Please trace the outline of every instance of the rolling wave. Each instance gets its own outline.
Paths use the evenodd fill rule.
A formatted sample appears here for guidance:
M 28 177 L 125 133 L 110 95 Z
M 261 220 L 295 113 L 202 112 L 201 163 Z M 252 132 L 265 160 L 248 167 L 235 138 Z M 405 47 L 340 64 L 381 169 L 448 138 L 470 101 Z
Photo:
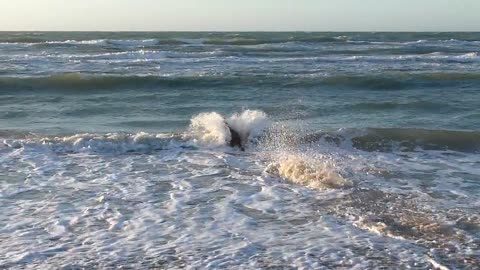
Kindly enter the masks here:
M 334 86 L 339 87 L 378 90 L 388 90 L 403 89 L 416 86 L 429 87 L 437 87 L 459 85 L 464 83 L 480 81 L 480 73 L 438 73 L 391 73 L 376 75 L 327 75 L 323 74 L 301 75 L 265 75 L 247 74 L 240 76 L 226 76 L 212 75 L 175 77 L 167 76 L 126 76 L 104 75 L 89 75 L 73 73 L 39 77 L 0 77 L 0 92 L 49 90 L 64 91 L 89 90 L 145 89 L 153 89 L 179 87 L 198 88 L 213 88 L 239 85 L 248 86 L 295 87 L 307 87 Z
M 373 152 L 411 151 L 422 150 L 456 151 L 470 153 L 476 153 L 480 152 L 480 131 L 440 130 L 433 130 L 413 128 L 367 128 L 363 129 L 347 129 L 337 132 L 326 132 L 307 135 L 301 141 L 310 143 L 323 140 L 340 146 L 345 143 L 350 144 L 355 148 L 362 150 Z
M 373 151 L 390 151 L 395 145 L 401 150 L 405 150 L 409 151 L 413 150 L 417 147 L 427 150 L 450 150 L 464 152 L 480 152 L 480 132 L 476 131 L 462 131 L 440 130 L 410 129 L 395 128 L 387 129 L 377 129 L 368 129 L 365 135 L 356 137 L 352 139 L 353 145 L 358 148 Z
M 25 78 L 11 77 L 6 77 L 0 78 L 0 92 L 5 92 L 19 90 L 33 91 L 40 90 L 74 91 L 81 90 L 108 90 L 129 89 L 148 88 L 146 89 L 185 87 L 211 87 L 217 85 L 227 85 L 233 83 L 240 82 L 247 79 L 237 78 L 205 77 L 179 77 L 157 76 L 114 76 L 106 75 L 96 76 L 84 75 L 75 73 L 73 74 L 66 74 L 41 77 L 29 77 Z
M 164 150 L 174 147 L 182 147 L 184 142 L 181 136 L 174 134 L 151 134 L 142 132 L 134 134 L 120 133 L 94 134 L 76 134 L 68 136 L 50 136 L 42 137 L 22 134 L 21 139 L 9 138 L 13 134 L 4 134 L 2 135 L 8 138 L 3 140 L 3 146 L 11 148 L 46 148 L 51 150 L 56 153 L 110 153 L 115 154 L 134 153 L 149 153 L 157 151 Z
M 405 102 L 397 102 L 393 101 L 387 102 L 362 102 L 353 104 L 349 104 L 348 107 L 357 110 L 365 110 L 369 111 L 384 110 L 409 109 L 420 110 L 426 110 L 426 111 L 430 110 L 434 111 L 443 106 L 447 106 L 449 105 L 441 102 L 425 101 L 417 100 L 419 101 Z

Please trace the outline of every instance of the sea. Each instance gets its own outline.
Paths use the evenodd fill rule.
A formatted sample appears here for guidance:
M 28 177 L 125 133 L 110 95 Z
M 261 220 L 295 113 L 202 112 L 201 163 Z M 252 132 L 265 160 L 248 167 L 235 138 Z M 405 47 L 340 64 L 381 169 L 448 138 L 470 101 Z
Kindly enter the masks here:
M 185 32 L 0 32 L 0 269 L 467 269 L 480 269 L 480 33 Z M 231 128 L 240 135 L 243 147 L 230 147 Z

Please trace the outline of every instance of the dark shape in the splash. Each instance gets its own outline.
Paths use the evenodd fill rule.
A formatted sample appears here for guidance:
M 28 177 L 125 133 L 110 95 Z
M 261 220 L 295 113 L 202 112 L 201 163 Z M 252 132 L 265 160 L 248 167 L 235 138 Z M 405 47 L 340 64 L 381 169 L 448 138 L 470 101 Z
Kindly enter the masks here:
M 239 133 L 233 129 L 227 124 L 228 127 L 231 135 L 231 139 L 229 145 L 231 147 L 237 147 L 237 146 L 243 151 L 245 151 L 244 146 L 244 142 L 243 144 L 242 139 Z

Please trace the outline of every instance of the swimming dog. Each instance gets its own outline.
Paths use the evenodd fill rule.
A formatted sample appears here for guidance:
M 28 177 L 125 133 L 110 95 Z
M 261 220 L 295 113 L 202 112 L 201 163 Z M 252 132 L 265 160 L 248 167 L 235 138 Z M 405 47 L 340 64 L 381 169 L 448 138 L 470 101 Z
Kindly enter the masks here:
M 244 144 L 245 146 L 245 142 L 243 141 L 247 138 L 242 139 L 242 136 L 227 123 L 226 124 L 229 129 L 231 135 L 231 139 L 229 143 L 229 146 L 232 147 L 238 147 L 241 149 L 239 150 L 245 151 Z M 246 137 L 248 137 L 247 135 Z

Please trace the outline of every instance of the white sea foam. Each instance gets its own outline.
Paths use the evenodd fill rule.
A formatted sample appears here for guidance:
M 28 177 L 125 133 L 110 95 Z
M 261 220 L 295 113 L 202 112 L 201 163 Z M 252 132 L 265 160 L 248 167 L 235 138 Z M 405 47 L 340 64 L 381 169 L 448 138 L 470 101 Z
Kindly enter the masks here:
M 71 136 L 59 137 L 31 138 L 17 140 L 13 139 L 7 139 L 3 140 L 3 144 L 11 148 L 19 148 L 46 147 L 56 152 L 65 153 L 79 153 L 83 152 L 92 153 L 117 153 L 140 152 L 148 152 L 165 149 L 182 145 L 181 139 L 177 136 L 169 134 L 152 134 L 141 132 L 135 134 L 119 133 L 97 134 L 76 134 Z
M 108 39 L 95 39 L 93 40 L 76 40 L 54 41 L 47 41 L 43 43 L 48 44 L 60 44 L 83 45 L 99 45 L 104 46 L 108 45 L 121 46 L 129 47 L 146 46 L 150 46 L 157 45 L 159 41 L 156 39 L 141 39 L 137 40 L 131 39 L 124 40 Z M 34 44 L 36 43 L 31 43 Z
M 107 44 L 107 40 L 105 39 L 96 39 L 94 40 L 75 40 L 57 41 L 46 41 L 45 44 L 62 44 L 81 45 L 105 45 Z
M 346 179 L 339 174 L 335 167 L 335 164 L 330 160 L 318 156 L 314 156 L 302 153 L 290 153 L 275 157 L 275 161 L 267 166 L 266 172 L 279 176 L 293 183 L 316 189 L 339 188 L 348 187 L 352 186 L 352 182 Z
M 470 52 L 472 53 L 468 53 L 458 56 L 460 58 L 468 59 L 472 59 L 479 58 L 479 53 L 477 52 Z
M 0 176 L 8 180 L 0 182 L 0 196 L 4 226 L 0 227 L 0 236 L 10 241 L 0 241 L 0 251 L 7 255 L 0 259 L 0 268 L 47 268 L 52 265 L 68 268 L 114 268 L 120 265 L 133 268 L 148 268 L 154 266 L 173 269 L 188 266 L 195 268 L 263 268 L 287 265 L 306 269 L 323 267 L 380 268 L 396 263 L 400 268 L 417 267 L 427 268 L 432 266 L 425 254 L 433 255 L 443 265 L 477 266 L 479 252 L 475 248 L 475 231 L 480 219 L 460 207 L 463 199 L 431 198 L 429 194 L 449 194 L 450 189 L 465 190 L 468 205 L 478 204 L 478 194 L 467 180 L 441 177 L 460 171 L 478 174 L 478 155 L 443 155 L 436 152 L 406 153 L 402 156 L 391 153 L 373 153 L 345 149 L 353 157 L 349 160 L 341 160 L 344 154 L 338 147 L 323 145 L 308 145 L 300 139 L 306 134 L 285 127 L 283 133 L 264 131 L 264 136 L 274 137 L 273 147 L 263 147 L 262 143 L 254 144 L 247 152 L 227 151 L 221 147 L 168 148 L 160 152 L 143 151 L 167 142 L 171 135 L 142 133 L 80 134 L 70 136 L 4 141 L 8 145 L 0 148 Z M 205 113 L 192 118 L 192 125 L 196 124 L 210 135 L 202 134 L 196 139 L 210 138 L 213 145 L 226 144 L 225 116 L 215 113 Z M 262 112 L 239 112 L 227 118 L 237 121 L 251 134 L 267 119 Z M 371 174 L 361 168 L 349 175 L 344 171 L 361 163 L 384 168 L 385 174 Z M 416 173 L 435 174 L 428 186 L 424 179 L 407 174 Z M 457 203 L 459 207 L 452 211 L 442 210 L 440 205 Z M 450 257 L 444 246 L 456 246 L 456 257 Z M 448 229 L 455 226 L 453 234 L 443 233 L 444 223 Z M 172 137 L 176 145 L 181 141 L 178 137 Z M 262 155 L 264 150 L 270 155 L 264 160 Z M 472 260 L 462 265 L 464 257 Z M 7 133 L 1 136 L 21 136 Z M 355 188 L 348 188 L 354 180 Z M 412 193 L 418 197 L 407 199 Z M 426 154 L 439 155 L 426 158 Z M 128 153 L 132 149 L 141 151 Z M 67 150 L 78 151 L 71 154 Z

